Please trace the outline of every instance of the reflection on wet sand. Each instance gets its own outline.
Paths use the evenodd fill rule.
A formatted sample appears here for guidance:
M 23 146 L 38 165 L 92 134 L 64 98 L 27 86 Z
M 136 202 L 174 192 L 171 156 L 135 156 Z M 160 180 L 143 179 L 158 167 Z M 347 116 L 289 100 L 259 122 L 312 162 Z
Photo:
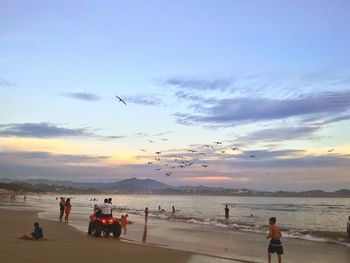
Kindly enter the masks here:
M 142 242 L 146 242 L 147 236 L 147 223 L 146 225 L 145 223 L 144 228 L 142 239 Z

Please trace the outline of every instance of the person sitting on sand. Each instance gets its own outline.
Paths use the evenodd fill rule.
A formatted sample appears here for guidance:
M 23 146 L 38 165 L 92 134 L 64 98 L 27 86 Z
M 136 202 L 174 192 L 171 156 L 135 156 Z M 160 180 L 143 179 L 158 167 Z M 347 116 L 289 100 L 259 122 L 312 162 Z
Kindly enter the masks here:
M 347 228 L 347 233 L 350 240 L 350 216 L 348 217 Z
M 45 237 L 43 237 L 43 232 L 41 227 L 40 227 L 38 222 L 35 222 L 34 225 L 34 229 L 32 233 L 31 232 L 30 236 L 26 235 L 24 235 L 20 238 L 22 239 L 29 240 L 34 240 L 36 241 L 41 240 Z
M 269 217 L 269 226 L 270 224 L 269 231 L 269 236 L 266 238 L 271 240 L 270 241 L 268 249 L 268 263 L 271 263 L 271 254 L 275 252 L 277 253 L 278 257 L 278 263 L 281 263 L 282 261 L 281 257 L 283 254 L 283 248 L 282 244 L 280 240 L 281 235 L 281 231 L 279 227 L 276 224 L 276 219 L 275 217 L 271 217 L 270 219 Z

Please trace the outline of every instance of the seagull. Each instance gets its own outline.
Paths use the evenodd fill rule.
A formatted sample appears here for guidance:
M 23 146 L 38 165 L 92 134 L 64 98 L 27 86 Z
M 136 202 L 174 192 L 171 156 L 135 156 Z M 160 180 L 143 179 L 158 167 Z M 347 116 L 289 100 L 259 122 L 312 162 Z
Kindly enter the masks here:
M 150 142 L 150 143 L 154 143 L 154 141 L 150 140 L 146 140 Z
M 224 149 L 222 152 L 221 150 L 221 153 L 225 153 Z
M 142 149 L 138 149 L 141 151 L 146 152 L 146 150 Z
M 172 172 L 166 172 L 165 176 L 166 175 L 167 176 L 171 176 L 172 174 Z
M 155 154 L 159 155 L 160 154 L 162 153 L 160 152 L 155 152 Z
M 254 155 L 250 155 L 250 158 L 256 158 L 256 156 Z
M 209 166 L 207 165 L 201 164 L 203 165 L 200 166 L 207 168 Z
M 188 150 L 188 151 L 193 153 L 198 151 L 192 150 Z
M 161 170 L 161 168 L 157 168 L 154 170 Z
M 331 149 L 327 151 L 329 153 L 334 151 L 334 149 Z
M 213 142 L 218 145 L 223 143 L 221 142 Z
M 153 163 L 151 162 L 146 163 L 150 165 Z
M 214 147 L 210 145 L 204 145 L 204 147 L 210 148 L 214 149 Z
M 160 139 L 163 141 L 168 141 L 168 139 L 162 138 Z
M 239 148 L 237 147 L 232 148 L 233 151 L 239 150 Z
M 125 101 L 123 99 L 116 95 L 115 97 L 120 101 L 118 102 L 121 102 L 125 104 L 123 105 L 127 105 Z

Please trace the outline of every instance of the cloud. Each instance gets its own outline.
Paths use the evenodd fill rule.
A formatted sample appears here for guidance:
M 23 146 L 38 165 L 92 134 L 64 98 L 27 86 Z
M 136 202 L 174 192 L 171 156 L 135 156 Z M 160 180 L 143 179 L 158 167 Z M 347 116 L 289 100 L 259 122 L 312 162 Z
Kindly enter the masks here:
M 14 87 L 18 87 L 18 84 L 17 84 L 13 82 L 8 81 L 4 79 L 1 79 L 0 77 L 0 87 L 6 87 L 4 88 Z
M 157 106 L 162 105 L 162 100 L 154 95 L 136 95 L 134 96 L 125 96 L 124 99 L 127 103 L 132 103 L 141 105 L 152 106 Z
M 75 93 L 62 93 L 62 96 L 79 100 L 88 101 L 96 101 L 100 100 L 100 97 L 98 95 L 90 93 L 84 93 L 86 92 L 81 93 L 77 92 Z
M 322 128 L 319 126 L 314 126 L 310 127 L 304 126 L 302 127 L 281 127 L 277 128 L 265 129 L 260 130 L 249 133 L 245 136 L 241 136 L 236 139 L 241 143 L 254 142 L 273 142 L 289 140 L 303 139 L 310 138 L 313 134 Z
M 16 137 L 39 138 L 55 138 L 88 137 L 95 137 L 101 139 L 119 139 L 126 137 L 121 135 L 119 136 L 106 136 L 93 133 L 90 129 L 86 128 L 82 128 L 76 129 L 60 127 L 50 123 L 43 122 L 41 123 L 33 123 L 11 124 L 0 124 L 0 137 Z
M 296 98 L 279 99 L 261 98 L 243 98 L 221 99 L 212 102 L 212 105 L 207 105 L 197 104 L 193 108 L 196 114 L 176 113 L 177 122 L 183 124 L 198 124 L 223 126 L 228 125 L 236 125 L 260 121 L 280 120 L 292 117 L 302 117 L 315 116 L 325 114 L 337 114 L 345 112 L 350 109 L 350 91 L 339 91 L 337 92 L 326 92 L 316 95 L 310 95 L 300 96 Z
M 192 90 L 198 90 L 196 91 L 205 90 L 222 90 L 220 91 L 228 90 L 234 84 L 235 80 L 236 79 L 232 77 L 220 78 L 207 79 L 184 76 L 175 76 L 177 77 L 173 77 L 159 80 L 159 84 L 162 85 L 174 87 L 179 89 Z

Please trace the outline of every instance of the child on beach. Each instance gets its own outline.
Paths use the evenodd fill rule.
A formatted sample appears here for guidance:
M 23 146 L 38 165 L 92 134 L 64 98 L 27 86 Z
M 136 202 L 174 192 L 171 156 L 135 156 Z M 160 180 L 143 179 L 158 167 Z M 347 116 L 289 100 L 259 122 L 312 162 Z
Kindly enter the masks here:
M 31 232 L 30 236 L 26 235 L 24 235 L 20 238 L 22 239 L 27 240 L 40 240 L 44 238 L 43 236 L 43 232 L 41 227 L 40 227 L 38 222 L 35 222 L 34 225 L 34 229 L 32 233 Z
M 282 261 L 281 257 L 283 253 L 283 248 L 282 244 L 280 240 L 281 234 L 280 228 L 276 225 L 276 219 L 275 217 L 271 217 L 270 219 L 269 217 L 269 226 L 270 224 L 269 231 L 269 236 L 266 238 L 271 240 L 270 241 L 268 249 L 268 263 L 271 263 L 271 254 L 275 252 L 277 253 L 278 257 L 278 263 L 281 263 Z
M 145 223 L 147 223 L 148 219 L 148 207 L 146 207 L 144 211 L 145 215 Z
M 347 233 L 350 240 L 350 216 L 348 217 L 347 228 Z
M 68 223 L 69 217 L 71 210 L 72 206 L 70 200 L 70 198 L 67 198 L 65 205 L 65 223 Z

